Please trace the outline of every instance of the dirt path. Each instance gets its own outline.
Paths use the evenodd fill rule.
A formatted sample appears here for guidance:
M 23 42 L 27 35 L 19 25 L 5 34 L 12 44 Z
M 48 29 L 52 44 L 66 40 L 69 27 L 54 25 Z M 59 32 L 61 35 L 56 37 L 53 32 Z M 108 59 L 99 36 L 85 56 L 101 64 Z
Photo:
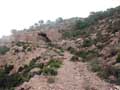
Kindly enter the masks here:
M 64 64 L 62 68 L 60 70 L 59 68 L 59 73 L 57 77 L 59 79 L 55 82 L 59 84 L 57 85 L 61 85 L 62 89 L 63 90 L 109 90 L 108 88 L 108 84 L 101 80 L 93 73 L 89 71 L 88 72 L 87 65 L 85 63 L 79 62 L 71 62 L 70 60 L 71 56 L 72 55 L 66 52 L 65 55 L 66 59 L 64 60 Z
M 87 64 L 80 62 L 71 62 L 70 59 L 72 55 L 67 52 L 66 51 L 64 57 L 66 58 L 63 63 L 62 67 L 59 69 L 58 74 L 56 77 L 56 79 L 55 83 L 51 84 L 48 84 L 46 79 L 45 77 L 37 76 L 33 77 L 28 83 L 24 83 L 23 86 L 27 88 L 27 87 L 29 88 L 24 90 L 113 90 L 109 88 L 109 84 L 108 84 L 103 81 L 93 73 L 89 71 L 88 72 L 87 65 Z

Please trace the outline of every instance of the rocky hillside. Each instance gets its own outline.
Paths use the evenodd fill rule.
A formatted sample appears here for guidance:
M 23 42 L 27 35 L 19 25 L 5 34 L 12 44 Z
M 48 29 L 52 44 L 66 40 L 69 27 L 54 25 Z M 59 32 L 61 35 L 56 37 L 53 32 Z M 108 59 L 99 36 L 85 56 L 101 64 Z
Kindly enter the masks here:
M 112 8 L 105 11 L 96 12 L 92 12 L 89 17 L 85 18 L 74 18 L 63 20 L 62 18 L 58 18 L 55 22 L 50 22 L 45 24 L 41 21 L 28 29 L 19 31 L 12 30 L 12 35 L 7 37 L 0 38 L 0 90 L 120 90 L 120 50 L 119 46 L 120 42 L 120 7 L 115 7 L 117 8 Z

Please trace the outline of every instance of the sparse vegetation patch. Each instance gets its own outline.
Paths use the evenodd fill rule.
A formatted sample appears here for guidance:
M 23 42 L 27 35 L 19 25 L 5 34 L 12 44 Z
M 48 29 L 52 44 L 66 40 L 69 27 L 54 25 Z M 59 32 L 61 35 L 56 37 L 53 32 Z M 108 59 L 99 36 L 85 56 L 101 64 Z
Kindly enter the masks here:
M 4 55 L 5 54 L 11 49 L 5 46 L 0 46 L 0 54 Z
M 53 76 L 57 75 L 57 69 L 60 68 L 60 67 L 62 63 L 61 61 L 57 60 L 50 60 L 46 65 L 43 63 L 39 63 L 41 64 L 36 63 L 38 58 L 34 59 L 33 58 L 29 65 L 25 65 L 20 71 L 20 72 L 13 74 L 9 75 L 10 72 L 13 68 L 14 67 L 10 65 L 6 65 L 5 68 L 0 70 L 0 88 L 3 88 L 3 90 L 7 89 L 8 90 L 14 90 L 15 87 L 21 84 L 26 81 L 30 81 L 28 80 L 36 74 L 38 75 Z M 36 68 L 40 69 L 36 72 L 31 73 L 31 70 L 35 68 Z M 54 81 L 51 77 L 48 81 L 48 82 L 53 83 Z

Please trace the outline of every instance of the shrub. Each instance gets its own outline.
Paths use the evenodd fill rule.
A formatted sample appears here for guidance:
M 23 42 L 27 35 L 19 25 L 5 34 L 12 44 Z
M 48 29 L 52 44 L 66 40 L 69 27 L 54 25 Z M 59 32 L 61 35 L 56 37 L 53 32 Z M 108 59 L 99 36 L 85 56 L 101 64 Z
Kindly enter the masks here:
M 61 61 L 57 60 L 50 60 L 47 65 L 48 66 L 44 67 L 42 71 L 43 75 L 49 75 L 53 76 L 57 75 L 57 69 L 60 68 L 60 67 L 62 63 Z
M 32 49 L 33 48 L 29 47 L 28 46 L 27 51 L 32 51 Z
M 5 73 L 9 74 L 9 73 L 13 68 L 15 66 L 11 65 L 7 65 L 7 63 L 4 68 L 5 69 Z
M 63 34 L 64 38 L 72 38 L 79 37 L 81 35 L 87 35 L 87 34 L 86 30 L 75 30 L 71 31 L 65 31 Z
M 54 83 L 55 83 L 55 77 L 48 77 L 48 78 L 47 82 L 51 84 Z
M 85 21 L 79 20 L 76 22 L 76 29 L 83 29 L 88 27 L 89 26 L 88 22 L 87 22 L 84 20 Z
M 23 80 L 19 74 L 10 75 L 3 73 L 3 75 L 4 76 L 0 77 L 0 88 L 9 88 L 7 89 L 12 88 L 13 88 L 17 86 L 18 85 L 20 85 L 23 81 Z
M 4 55 L 5 54 L 10 50 L 8 47 L 4 46 L 0 46 L 0 54 Z
M 19 47 L 23 47 L 23 51 L 24 53 L 27 49 L 27 51 L 32 51 L 32 48 L 30 47 L 30 43 L 26 42 L 23 42 L 19 41 L 15 44 Z
M 80 20 L 80 19 L 76 21 L 76 23 L 74 27 L 75 27 L 73 31 L 67 31 L 63 33 L 63 36 L 68 38 L 80 36 L 78 35 L 84 35 L 82 34 L 83 32 L 84 31 L 88 29 L 86 28 L 91 26 L 89 25 L 93 25 L 97 23 L 100 19 L 105 19 L 103 18 L 109 17 L 113 15 L 115 14 L 113 13 L 117 13 L 120 14 L 120 6 L 119 6 L 115 8 L 111 8 L 105 11 L 93 12 L 92 11 L 88 17 L 83 19 L 84 20 Z M 120 29 L 116 29 L 116 30 L 113 31 L 115 32 L 119 30 Z M 100 39 L 101 41 L 103 40 L 101 39 Z M 100 38 L 102 38 L 101 36 Z
M 15 74 L 9 75 L 9 73 L 13 67 L 14 66 L 10 66 L 6 65 L 5 68 L 0 70 L 0 88 L 4 89 L 2 90 L 8 90 L 6 89 L 10 90 L 14 90 L 14 86 L 15 88 L 16 86 L 22 84 L 20 83 L 24 82 L 21 76 L 19 76 L 21 75 L 17 73 Z
M 73 57 L 69 60 L 75 62 L 79 61 L 79 57 L 75 55 L 73 56 L 71 56 Z
M 77 51 L 76 55 L 85 59 L 86 57 L 87 59 L 88 52 L 82 51 L 78 52 Z
M 101 67 L 99 61 L 98 60 L 94 60 L 90 62 L 91 69 L 93 72 L 97 72 L 101 71 Z
M 116 62 L 119 63 L 120 63 L 120 55 L 119 53 L 116 59 Z
M 89 47 L 94 44 L 94 41 L 89 39 L 88 40 L 84 40 L 83 45 L 83 47 Z
M 116 75 L 117 79 L 115 83 L 120 85 L 120 69 L 116 69 Z
M 48 65 L 44 65 L 44 63 L 38 64 L 36 63 L 36 59 L 33 59 L 30 63 L 30 64 L 25 66 L 22 72 L 23 76 L 23 77 L 28 78 L 28 81 L 31 76 L 32 75 L 28 75 L 31 73 L 29 73 L 31 69 L 32 70 L 34 68 L 39 68 L 42 70 L 40 72 L 34 73 L 39 75 L 42 74 L 47 76 L 50 75 L 52 76 L 57 75 L 57 69 L 61 66 L 62 62 L 58 60 L 51 60 L 46 64 Z
M 110 80 L 108 81 L 112 83 L 119 84 L 120 86 L 120 69 L 116 67 L 112 67 L 112 65 L 109 69 L 105 70 L 105 74 L 106 72 L 108 76 L 112 75 L 115 77 L 115 80 Z M 106 78 L 109 79 L 108 77 Z
M 15 87 L 21 84 L 26 81 L 30 81 L 28 80 L 36 74 L 41 75 L 41 74 L 45 75 L 49 76 L 47 75 L 53 76 L 57 75 L 57 70 L 60 66 L 62 63 L 61 61 L 57 60 L 50 60 L 47 65 L 42 64 L 44 63 L 40 64 L 37 64 L 36 62 L 38 58 L 37 59 L 33 59 L 30 63 L 29 65 L 25 65 L 23 68 L 22 67 L 20 71 L 22 72 L 18 73 L 20 72 L 13 74 L 9 75 L 11 74 L 9 74 L 10 72 L 13 68 L 13 66 L 11 65 L 5 65 L 4 69 L 1 69 L 0 72 L 0 88 L 2 88 L 4 90 L 14 90 Z M 33 68 L 37 68 L 35 67 L 40 68 L 41 68 L 41 70 L 32 74 L 30 72 Z M 50 80 L 49 78 L 49 82 L 52 83 L 55 81 L 51 79 Z
M 64 56 L 64 49 L 60 48 L 59 47 L 59 51 L 57 50 L 54 51 L 60 55 L 60 56 Z
M 26 42 L 22 42 L 20 41 L 16 43 L 17 47 L 18 45 L 19 47 L 24 45 L 25 43 Z
M 53 76 L 57 75 L 57 70 L 54 68 L 49 67 L 45 67 L 42 71 L 42 74 L 46 76 L 51 75 L 49 76 Z
M 48 62 L 48 66 L 52 68 L 56 68 L 57 69 L 58 67 L 59 69 L 62 63 L 61 61 L 57 60 L 51 60 Z
M 28 49 L 29 46 L 26 44 L 24 44 L 23 46 L 24 52 L 27 48 Z
M 112 66 L 109 66 L 105 68 L 100 67 L 102 68 L 99 72 L 98 70 L 98 75 L 102 78 L 111 83 L 114 83 L 120 85 L 120 69 L 118 68 L 116 68 Z M 111 79 L 108 77 L 113 76 L 114 78 L 115 79 Z
M 22 72 L 23 76 L 28 77 L 26 78 L 30 78 L 29 73 L 31 69 L 32 71 L 32 69 L 37 67 L 40 68 L 42 66 L 40 64 L 36 64 L 37 59 L 32 59 L 30 63 L 28 64 L 30 65 L 25 65 Z
M 76 56 L 81 57 L 83 62 L 88 61 L 89 59 L 89 61 L 94 57 L 98 56 L 98 52 L 93 50 L 88 50 L 90 51 L 80 51 L 75 53 Z
M 108 72 L 107 74 L 104 70 L 99 72 L 98 71 L 97 75 L 102 78 L 105 79 L 107 79 L 109 75 L 108 76 Z
M 30 63 L 29 62 L 29 66 L 32 66 L 30 67 L 34 66 L 37 60 L 38 59 L 32 59 Z
M 63 54 L 64 53 L 64 49 L 60 48 L 60 50 Z
M 75 54 L 76 52 L 76 50 L 74 48 L 70 47 L 66 50 L 70 51 L 70 53 Z

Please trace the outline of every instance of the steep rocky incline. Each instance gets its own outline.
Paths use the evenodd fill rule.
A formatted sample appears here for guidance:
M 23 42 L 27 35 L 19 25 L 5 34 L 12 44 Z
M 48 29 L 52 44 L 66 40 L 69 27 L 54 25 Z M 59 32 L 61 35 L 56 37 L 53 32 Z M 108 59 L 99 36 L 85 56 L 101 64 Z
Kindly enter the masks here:
M 70 61 L 70 59 L 72 56 L 70 53 L 66 52 L 64 54 L 64 58 L 62 67 L 59 69 L 58 74 L 55 78 L 54 76 L 55 82 L 50 84 L 51 83 L 47 83 L 47 78 L 43 76 L 37 76 L 37 75 L 32 78 L 29 82 L 26 82 L 15 90 L 22 90 L 22 89 L 19 88 L 24 88 L 23 90 L 115 90 L 111 88 L 115 88 L 113 87 L 109 84 L 100 79 L 96 74 L 91 72 L 87 69 L 87 65 L 86 63 L 78 62 L 75 63 Z
M 2 39 L 0 39 L 0 90 L 120 90 L 120 32 L 120 7 L 116 7 L 118 8 L 108 10 L 103 12 L 92 13 L 89 17 L 85 18 L 74 18 L 63 20 L 49 24 L 44 24 L 32 27 L 26 30 L 20 31 L 13 30 L 11 36 L 5 37 Z

